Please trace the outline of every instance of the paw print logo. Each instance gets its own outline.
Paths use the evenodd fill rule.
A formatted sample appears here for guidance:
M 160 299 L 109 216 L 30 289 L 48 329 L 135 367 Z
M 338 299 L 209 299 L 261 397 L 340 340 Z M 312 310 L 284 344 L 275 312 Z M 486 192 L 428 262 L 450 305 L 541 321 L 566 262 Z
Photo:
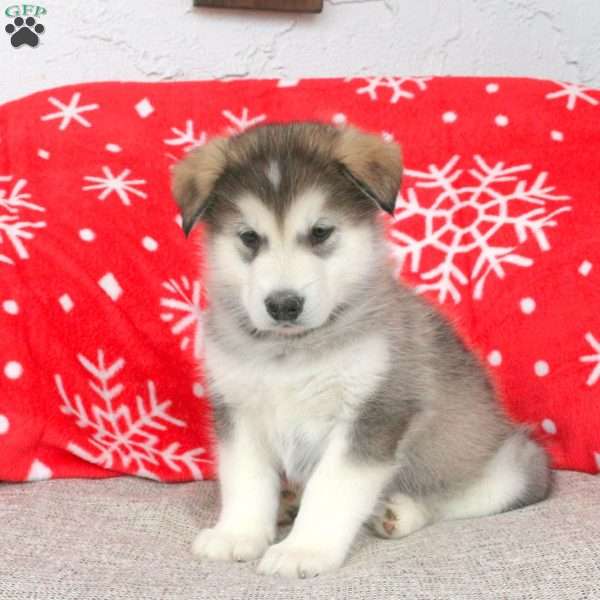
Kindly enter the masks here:
M 12 46 L 16 48 L 25 44 L 35 48 L 39 42 L 39 34 L 42 34 L 46 30 L 42 24 L 36 24 L 36 20 L 31 16 L 24 19 L 21 17 L 16 17 L 12 23 L 6 25 L 5 29 L 6 33 L 10 35 L 10 39 Z

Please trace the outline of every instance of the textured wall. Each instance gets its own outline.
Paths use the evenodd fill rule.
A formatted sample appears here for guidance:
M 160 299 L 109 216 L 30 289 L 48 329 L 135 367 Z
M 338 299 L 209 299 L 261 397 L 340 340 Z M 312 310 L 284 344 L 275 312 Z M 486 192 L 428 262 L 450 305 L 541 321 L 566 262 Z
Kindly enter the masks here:
M 565 79 L 589 85 L 600 85 L 600 0 L 326 0 L 322 15 L 298 15 L 193 9 L 191 0 L 47 0 L 40 2 L 49 12 L 41 19 L 47 29 L 38 48 L 12 48 L 3 29 L 8 19 L 2 15 L 0 62 L 0 101 L 15 98 L 40 88 L 78 81 L 110 79 L 147 80 L 240 77 L 348 76 L 358 74 L 465 74 L 522 75 Z

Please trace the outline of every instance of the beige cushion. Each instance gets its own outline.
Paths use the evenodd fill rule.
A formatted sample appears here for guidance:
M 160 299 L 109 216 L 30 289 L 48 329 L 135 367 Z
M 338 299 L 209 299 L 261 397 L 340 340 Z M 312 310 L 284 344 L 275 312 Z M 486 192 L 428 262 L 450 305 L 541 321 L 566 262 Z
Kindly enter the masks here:
M 197 562 L 190 553 L 190 543 L 198 529 L 213 523 L 219 506 L 215 483 L 163 484 L 128 478 L 95 481 L 66 480 L 14 485 L 0 484 L 0 599 L 79 600 L 210 600 L 307 599 L 311 600 L 354 599 L 438 599 L 471 600 L 485 599 L 578 600 L 600 598 L 600 479 L 588 475 L 559 472 L 554 496 L 539 505 L 497 516 L 466 521 L 437 524 L 401 540 L 386 542 L 362 533 L 343 569 L 311 580 L 290 580 L 256 575 L 254 564 Z

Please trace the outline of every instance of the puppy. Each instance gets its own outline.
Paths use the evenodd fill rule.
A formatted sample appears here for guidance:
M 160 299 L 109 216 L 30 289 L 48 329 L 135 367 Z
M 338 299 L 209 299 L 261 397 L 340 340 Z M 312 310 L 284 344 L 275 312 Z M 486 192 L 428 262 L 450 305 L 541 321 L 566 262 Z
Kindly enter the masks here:
M 217 435 L 222 508 L 216 527 L 201 531 L 193 543 L 194 554 L 211 559 L 246 561 L 259 559 L 260 573 L 308 578 L 341 566 L 362 523 L 383 537 L 400 538 L 436 521 L 490 515 L 542 500 L 550 489 L 546 453 L 503 415 L 484 370 L 452 329 L 425 301 L 394 280 L 377 211 L 393 212 L 401 177 L 401 155 L 398 146 L 354 129 L 299 123 L 258 127 L 229 139 L 218 138 L 190 154 L 174 169 L 173 192 L 181 209 L 185 234 L 202 220 L 206 283 L 211 305 L 204 322 L 205 364 Z M 304 489 L 298 513 L 288 537 L 274 545 L 282 476 Z

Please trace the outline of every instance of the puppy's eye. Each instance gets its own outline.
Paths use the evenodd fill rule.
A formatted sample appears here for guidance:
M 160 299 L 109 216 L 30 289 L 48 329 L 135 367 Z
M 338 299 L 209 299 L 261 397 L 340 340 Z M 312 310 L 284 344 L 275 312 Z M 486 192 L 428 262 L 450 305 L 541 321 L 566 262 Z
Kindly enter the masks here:
M 245 230 L 241 232 L 240 231 L 239 236 L 242 242 L 246 247 L 250 249 L 255 250 L 259 247 L 260 243 L 260 237 L 255 231 L 251 230 Z
M 310 236 L 310 240 L 313 245 L 323 244 L 332 234 L 334 230 L 334 227 L 320 225 L 316 225 L 311 229 Z

